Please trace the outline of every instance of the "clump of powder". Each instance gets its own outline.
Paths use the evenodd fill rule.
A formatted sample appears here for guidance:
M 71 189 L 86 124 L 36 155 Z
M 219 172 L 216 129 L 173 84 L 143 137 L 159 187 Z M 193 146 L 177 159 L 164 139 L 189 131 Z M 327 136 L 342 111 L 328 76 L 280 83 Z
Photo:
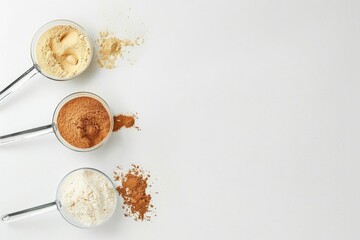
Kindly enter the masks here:
M 116 67 L 116 61 L 118 57 L 123 57 L 123 52 L 126 47 L 138 46 L 143 43 L 143 38 L 139 37 L 134 40 L 125 39 L 121 39 L 115 36 L 113 33 L 105 31 L 106 32 L 100 32 L 97 41 L 99 49 L 98 54 L 97 62 L 99 67 L 104 68 L 111 69 Z
M 89 39 L 78 29 L 69 25 L 59 25 L 51 28 L 44 32 L 36 43 L 36 59 L 41 71 L 45 74 L 55 78 L 66 79 L 76 76 L 85 70 L 91 61 L 92 51 Z
M 104 174 L 92 169 L 81 169 L 73 172 L 68 175 L 61 184 L 60 189 L 60 201 L 63 212 L 84 226 L 94 226 L 100 224 L 112 216 L 116 206 L 116 192 L 112 183 Z
M 141 130 L 138 126 L 134 126 L 135 124 L 136 119 L 138 119 L 137 114 L 126 114 L 128 115 L 122 114 L 120 114 L 113 117 L 114 121 L 114 125 L 113 130 L 114 132 L 119 131 L 122 127 L 129 128 L 133 127 L 135 128 L 139 131 Z
M 62 138 L 72 146 L 80 148 L 90 148 L 100 143 L 107 137 L 110 132 L 110 115 L 101 102 L 91 97 L 77 97 L 66 102 L 61 108 L 57 117 L 57 128 Z
M 152 198 L 148 190 L 149 185 L 148 182 L 150 175 L 137 165 L 132 165 L 131 169 L 126 172 L 121 172 L 121 168 L 117 166 L 117 170 L 114 173 L 114 180 L 121 183 L 116 188 L 117 192 L 123 199 L 123 208 L 126 211 L 125 216 L 128 217 L 128 216 L 132 217 L 136 220 L 144 220 L 151 221 L 151 212 L 154 207 L 151 203 Z

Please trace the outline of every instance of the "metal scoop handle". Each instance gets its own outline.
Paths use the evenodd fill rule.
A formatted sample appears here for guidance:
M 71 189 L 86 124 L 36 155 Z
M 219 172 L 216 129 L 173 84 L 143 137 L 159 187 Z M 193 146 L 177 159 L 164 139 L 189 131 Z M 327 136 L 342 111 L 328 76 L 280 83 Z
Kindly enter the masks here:
M 34 65 L 30 68 L 24 73 L 14 81 L 5 88 L 0 92 L 0 102 L 2 101 L 9 96 L 16 90 L 22 86 L 22 85 L 39 72 Z
M 51 133 L 55 130 L 53 130 L 53 126 L 54 125 L 51 124 L 47 125 L 22 131 L 14 133 L 1 136 L 0 137 L 0 145 L 3 145 L 9 143 L 20 141 L 26 139 Z
M 34 216 L 51 211 L 57 209 L 57 205 L 55 200 L 54 202 L 53 202 L 35 207 L 23 210 L 17 212 L 11 213 L 4 215 L 1 217 L 1 221 L 8 223 L 24 219 Z

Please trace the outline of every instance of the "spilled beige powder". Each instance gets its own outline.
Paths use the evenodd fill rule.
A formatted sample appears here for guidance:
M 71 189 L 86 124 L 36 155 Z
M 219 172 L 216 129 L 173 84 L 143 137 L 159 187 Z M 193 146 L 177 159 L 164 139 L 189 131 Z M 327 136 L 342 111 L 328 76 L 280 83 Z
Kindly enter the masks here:
M 123 57 L 125 47 L 129 47 L 138 46 L 143 43 L 143 38 L 138 37 L 134 40 L 125 39 L 121 39 L 115 36 L 113 33 L 105 31 L 99 33 L 99 37 L 97 41 L 99 49 L 98 52 L 98 57 L 97 62 L 100 68 L 104 68 L 111 69 L 116 67 L 116 61 L 119 57 Z
M 85 70 L 91 61 L 92 51 L 89 39 L 78 29 L 69 25 L 59 25 L 51 28 L 44 32 L 42 36 L 39 39 L 36 45 L 36 52 L 37 62 L 42 72 L 51 77 L 62 79 L 67 79 L 76 76 Z

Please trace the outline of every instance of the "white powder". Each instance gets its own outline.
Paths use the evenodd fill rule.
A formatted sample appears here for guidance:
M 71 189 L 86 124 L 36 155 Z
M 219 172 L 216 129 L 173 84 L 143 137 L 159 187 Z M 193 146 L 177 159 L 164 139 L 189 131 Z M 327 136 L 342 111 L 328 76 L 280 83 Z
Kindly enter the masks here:
M 71 216 L 74 220 L 87 227 L 100 224 L 111 216 L 115 209 L 116 203 L 115 190 L 109 179 L 100 172 L 90 169 L 81 169 L 76 171 L 75 171 L 66 177 L 60 187 L 60 199 L 62 207 L 61 211 L 67 215 Z

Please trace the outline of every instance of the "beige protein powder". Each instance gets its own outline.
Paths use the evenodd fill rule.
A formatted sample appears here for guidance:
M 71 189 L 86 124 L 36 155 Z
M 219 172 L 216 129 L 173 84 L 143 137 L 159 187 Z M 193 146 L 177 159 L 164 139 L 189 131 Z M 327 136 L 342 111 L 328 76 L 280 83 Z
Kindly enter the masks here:
M 98 51 L 97 62 L 99 67 L 102 68 L 112 69 L 116 67 L 116 61 L 119 57 L 122 58 L 124 57 L 124 53 L 125 51 L 129 52 L 128 47 L 132 47 L 141 45 L 144 41 L 143 37 L 138 37 L 134 40 L 124 39 L 117 38 L 113 33 L 106 31 L 99 33 L 99 38 L 97 39 L 97 43 L 99 48 Z
M 71 216 L 76 221 L 87 227 L 95 226 L 100 224 L 112 216 L 113 212 L 115 211 L 116 203 L 115 191 L 112 183 L 105 175 L 95 170 L 89 169 L 80 169 L 69 174 L 64 180 L 60 187 L 60 199 L 62 211 Z
M 67 79 L 76 76 L 85 70 L 91 61 L 92 51 L 90 41 L 79 29 L 69 25 L 58 25 L 46 30 L 41 36 L 36 44 L 36 61 L 40 68 L 40 69 L 44 74 L 57 79 Z

